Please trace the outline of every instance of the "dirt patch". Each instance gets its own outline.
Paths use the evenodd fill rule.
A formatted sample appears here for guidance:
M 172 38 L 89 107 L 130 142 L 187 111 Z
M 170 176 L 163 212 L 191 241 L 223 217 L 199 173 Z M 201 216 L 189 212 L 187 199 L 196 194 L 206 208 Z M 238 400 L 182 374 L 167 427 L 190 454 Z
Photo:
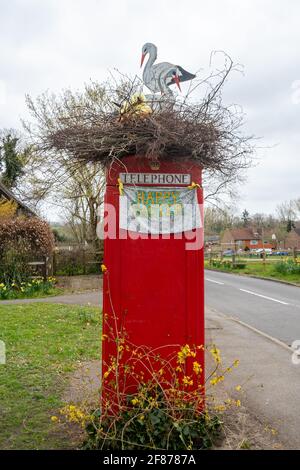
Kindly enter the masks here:
M 70 375 L 69 380 L 62 397 L 63 407 L 67 405 L 74 405 L 88 413 L 92 410 L 99 407 L 101 371 L 101 361 L 95 360 L 92 361 L 82 362 L 76 370 Z M 71 423 L 56 410 L 53 414 L 58 417 L 59 421 L 55 423 L 52 433 L 55 438 L 55 442 L 60 444 L 55 449 L 67 450 L 79 449 L 84 441 L 86 436 L 84 428 L 76 423 Z
M 70 378 L 69 384 L 63 396 L 63 401 L 67 403 L 78 404 L 76 405 L 83 404 L 86 406 L 99 406 L 99 402 L 100 392 L 99 392 L 101 380 L 101 361 L 95 360 L 82 363 L 76 371 L 72 375 Z
M 277 430 L 272 427 L 269 423 L 264 422 L 249 412 L 245 406 L 242 405 L 238 408 L 234 406 L 226 410 L 220 417 L 222 421 L 222 430 L 221 435 L 214 447 L 215 450 L 285 450 L 285 446 L 279 441 L 277 434 Z M 216 401 L 220 403 L 229 398 L 236 400 L 237 398 L 235 395 L 230 397 L 225 391 L 220 388 L 216 394 Z

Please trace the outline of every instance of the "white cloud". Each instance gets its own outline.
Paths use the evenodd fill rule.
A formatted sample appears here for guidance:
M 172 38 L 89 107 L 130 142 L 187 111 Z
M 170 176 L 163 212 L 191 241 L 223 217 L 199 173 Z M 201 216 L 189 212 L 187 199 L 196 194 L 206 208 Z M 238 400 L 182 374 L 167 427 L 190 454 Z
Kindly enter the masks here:
M 6 95 L 7 97 L 6 90 L 6 83 L 2 80 L 0 80 L 0 106 L 5 105 L 6 101 Z

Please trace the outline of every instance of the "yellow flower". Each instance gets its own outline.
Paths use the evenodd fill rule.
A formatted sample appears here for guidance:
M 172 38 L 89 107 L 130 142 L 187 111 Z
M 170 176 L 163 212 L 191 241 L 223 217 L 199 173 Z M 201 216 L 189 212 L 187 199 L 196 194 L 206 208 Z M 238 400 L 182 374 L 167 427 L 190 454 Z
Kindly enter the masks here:
M 226 410 L 226 406 L 224 405 L 217 405 L 213 408 L 217 411 L 222 412 Z
M 224 380 L 224 376 L 220 376 L 216 377 L 210 380 L 210 384 L 214 386 L 215 385 Z
M 103 378 L 105 379 L 109 376 L 110 372 L 111 371 L 107 371 L 103 374 Z
M 52 416 L 51 419 L 52 422 L 57 422 L 58 421 L 58 417 L 56 416 Z
M 241 406 L 241 401 L 239 400 L 236 401 L 236 406 L 239 407 Z
M 234 361 L 233 365 L 234 367 L 238 367 L 240 362 L 238 359 Z
M 139 402 L 139 400 L 135 398 L 131 400 L 131 402 L 134 406 L 138 404 Z
M 210 351 L 214 359 L 216 364 L 220 364 L 221 362 L 220 350 L 214 346 L 210 349 Z
M 142 413 L 142 415 L 140 415 L 139 420 L 142 421 L 146 418 L 145 417 Z
M 196 355 L 196 353 L 192 351 L 191 350 L 189 345 L 187 344 L 181 348 L 177 355 L 178 356 L 177 361 L 177 363 L 182 364 L 184 364 L 187 357 L 195 357 Z
M 239 390 L 240 392 L 242 388 L 241 385 L 239 385 L 235 387 L 235 390 L 239 392 Z
M 193 364 L 193 370 L 197 375 L 202 373 L 202 368 L 200 364 L 196 361 L 194 361 Z
M 107 272 L 107 268 L 105 264 L 101 264 L 101 269 L 102 273 L 103 273 Z
M 81 409 L 74 405 L 70 405 L 65 407 L 60 410 L 60 414 L 65 416 L 68 420 L 70 422 L 79 423 L 83 426 L 85 425 L 86 421 L 90 419 L 92 417 L 91 416 L 84 413 Z
M 193 380 L 188 376 L 184 376 L 182 380 L 182 381 L 185 386 L 192 385 L 193 385 Z

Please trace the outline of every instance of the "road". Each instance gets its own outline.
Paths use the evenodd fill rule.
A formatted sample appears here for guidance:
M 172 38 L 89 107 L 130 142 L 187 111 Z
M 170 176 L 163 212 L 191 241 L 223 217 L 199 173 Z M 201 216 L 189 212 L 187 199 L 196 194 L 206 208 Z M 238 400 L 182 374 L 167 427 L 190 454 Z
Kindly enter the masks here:
M 236 318 L 258 329 L 290 346 L 295 340 L 300 340 L 300 288 L 270 281 L 246 277 L 225 273 L 205 270 L 205 283 L 206 295 L 205 302 L 207 306 L 225 314 Z

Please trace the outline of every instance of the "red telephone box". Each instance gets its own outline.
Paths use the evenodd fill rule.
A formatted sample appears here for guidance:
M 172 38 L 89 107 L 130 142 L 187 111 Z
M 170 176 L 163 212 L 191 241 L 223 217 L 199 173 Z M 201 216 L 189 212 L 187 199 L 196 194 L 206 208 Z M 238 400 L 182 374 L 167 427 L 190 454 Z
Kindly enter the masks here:
M 103 374 L 107 374 L 108 361 L 117 354 L 117 348 L 123 348 L 114 341 L 106 339 L 116 334 L 116 330 L 124 329 L 128 340 L 134 345 L 150 347 L 166 357 L 178 349 L 178 345 L 204 345 L 204 278 L 203 229 L 202 225 L 180 233 L 137 234 L 128 227 L 124 228 L 121 210 L 121 199 L 126 188 L 137 191 L 137 198 L 156 198 L 155 202 L 166 201 L 173 194 L 176 198 L 175 189 L 179 192 L 188 188 L 196 194 L 201 222 L 203 218 L 202 210 L 203 198 L 201 183 L 201 168 L 190 161 L 175 161 L 162 160 L 157 163 L 141 156 L 130 156 L 115 164 L 107 171 L 105 205 L 105 218 L 110 210 L 116 214 L 106 219 L 104 247 L 104 264 L 107 270 L 103 277 Z M 204 370 L 204 350 L 199 348 L 198 360 Z M 133 391 L 136 385 L 129 383 L 127 389 Z M 129 358 L 125 355 L 121 359 L 126 362 Z M 117 222 L 112 228 L 114 217 Z M 193 366 L 190 360 L 190 373 Z M 204 385 L 204 372 L 201 379 Z M 155 187 L 155 194 L 150 190 Z

